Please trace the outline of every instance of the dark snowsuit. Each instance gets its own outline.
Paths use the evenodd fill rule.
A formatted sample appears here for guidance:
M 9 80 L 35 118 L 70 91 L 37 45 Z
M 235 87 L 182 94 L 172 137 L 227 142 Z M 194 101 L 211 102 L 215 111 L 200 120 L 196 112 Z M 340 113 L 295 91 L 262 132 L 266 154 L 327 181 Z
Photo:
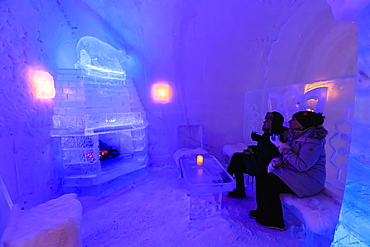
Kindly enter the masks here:
M 248 174 L 252 176 L 257 176 L 262 173 L 266 172 L 266 168 L 270 162 L 272 158 L 279 157 L 280 153 L 275 145 L 271 143 L 270 139 L 271 133 L 265 132 L 262 136 L 257 134 L 252 133 L 252 139 L 258 142 L 256 146 L 248 146 L 253 150 L 254 154 L 234 153 L 231 160 L 227 170 L 230 174 L 235 176 L 237 190 L 243 191 L 245 190 L 244 179 L 244 173 Z M 287 128 L 280 126 L 281 127 L 274 131 L 274 134 L 282 134 Z

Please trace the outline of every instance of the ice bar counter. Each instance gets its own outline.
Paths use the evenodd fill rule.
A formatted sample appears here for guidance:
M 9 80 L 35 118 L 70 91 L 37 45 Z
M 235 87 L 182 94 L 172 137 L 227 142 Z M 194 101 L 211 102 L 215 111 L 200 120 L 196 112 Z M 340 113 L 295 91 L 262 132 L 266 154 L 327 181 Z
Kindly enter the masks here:
M 204 219 L 211 216 L 221 215 L 221 206 L 222 192 L 231 191 L 235 186 L 235 181 L 214 156 L 208 155 L 204 155 L 202 162 L 197 161 L 197 156 L 191 156 L 180 158 L 180 164 L 182 175 L 185 181 L 186 187 L 190 196 L 190 201 L 189 218 L 192 220 Z

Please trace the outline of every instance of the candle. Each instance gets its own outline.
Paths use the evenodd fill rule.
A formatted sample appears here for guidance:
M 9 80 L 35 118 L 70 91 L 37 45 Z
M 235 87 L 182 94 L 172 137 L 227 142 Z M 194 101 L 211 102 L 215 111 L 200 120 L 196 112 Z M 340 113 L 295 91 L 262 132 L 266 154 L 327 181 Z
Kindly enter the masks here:
M 198 166 L 202 166 L 203 164 L 203 156 L 202 155 L 198 155 L 197 158 L 197 164 Z

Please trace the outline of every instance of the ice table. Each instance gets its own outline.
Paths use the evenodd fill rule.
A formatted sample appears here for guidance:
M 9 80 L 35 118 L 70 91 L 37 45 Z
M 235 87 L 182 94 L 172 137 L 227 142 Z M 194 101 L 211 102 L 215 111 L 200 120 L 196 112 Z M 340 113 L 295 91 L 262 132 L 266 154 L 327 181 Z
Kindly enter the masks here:
M 182 175 L 184 178 L 190 197 L 190 202 L 189 217 L 191 220 L 202 219 L 212 216 L 221 215 L 221 206 L 222 192 L 227 191 L 231 191 L 235 186 L 235 181 L 214 156 L 206 155 L 204 157 L 203 165 L 197 165 L 197 156 L 188 156 L 180 159 L 180 164 Z

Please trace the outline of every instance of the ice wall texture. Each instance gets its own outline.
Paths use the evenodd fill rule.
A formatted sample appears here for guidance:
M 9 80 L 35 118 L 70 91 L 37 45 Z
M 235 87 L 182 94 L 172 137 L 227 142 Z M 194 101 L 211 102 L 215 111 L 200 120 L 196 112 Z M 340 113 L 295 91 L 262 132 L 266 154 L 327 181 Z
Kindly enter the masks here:
M 0 172 L 14 203 L 19 203 L 21 207 L 28 208 L 55 197 L 59 192 L 59 185 L 57 180 L 54 147 L 50 133 L 52 126 L 52 117 L 54 105 L 54 100 L 35 100 L 32 96 L 28 78 L 30 70 L 44 70 L 50 73 L 55 79 L 57 75 L 57 68 L 63 66 L 73 67 L 76 60 L 76 44 L 79 38 L 88 34 L 108 41 L 114 36 L 114 43 L 119 49 L 123 39 L 107 23 L 103 21 L 81 1 L 49 1 L 17 0 L 15 1 L 0 1 L 0 30 L 1 34 L 0 45 L 0 147 L 3 153 L 0 157 Z
M 370 1 L 368 0 L 358 0 L 354 1 L 350 0 L 327 0 L 328 4 L 331 6 L 333 14 L 335 19 L 339 21 L 357 21 L 358 16 L 361 9 L 365 6 L 370 3 Z
M 370 201 L 370 183 L 369 179 L 370 175 L 370 144 L 369 140 L 370 134 L 370 116 L 369 112 L 370 96 L 370 14 L 370 3 L 360 13 L 358 20 L 359 33 L 358 40 L 358 69 L 356 95 L 352 133 L 351 152 L 350 159 L 348 165 L 348 172 L 344 197 L 340 216 L 332 246 L 370 246 L 370 217 L 369 213 Z
M 312 1 L 228 1 L 224 0 L 206 1 L 112 1 L 108 4 L 102 1 L 86 0 L 88 5 L 119 30 L 125 33 L 128 40 L 140 48 L 139 56 L 143 62 L 143 76 L 137 88 L 139 93 L 144 94 L 147 87 L 159 80 L 165 80 L 174 88 L 174 97 L 171 103 L 164 105 L 159 105 L 143 102 L 144 106 L 148 113 L 152 157 L 160 157 L 161 162 L 177 149 L 174 143 L 177 125 L 198 124 L 202 125 L 204 130 L 204 147 L 220 159 L 223 144 L 243 141 L 243 103 L 244 93 L 250 90 L 343 77 L 355 74 L 356 56 L 356 26 L 349 23 L 339 23 L 334 21 L 327 1 L 316 0 Z
M 1 33 L 0 50 L 0 147 L 3 153 L 0 157 L 0 172 L 14 203 L 20 203 L 21 207 L 30 207 L 41 202 L 45 201 L 56 193 L 58 187 L 56 178 L 53 147 L 50 132 L 52 124 L 51 116 L 53 109 L 53 100 L 35 100 L 32 95 L 28 79 L 30 69 L 44 69 L 52 72 L 53 64 L 52 58 L 53 53 L 50 49 L 50 44 L 55 38 L 50 36 L 46 42 L 45 36 L 51 35 L 48 27 L 45 31 L 40 31 L 46 24 L 51 26 L 58 21 L 58 10 L 56 5 L 49 5 L 47 10 L 42 10 L 42 6 L 37 3 L 33 5 L 26 1 L 1 1 L 0 6 L 0 27 Z M 47 18 L 48 11 L 56 13 L 54 21 Z

